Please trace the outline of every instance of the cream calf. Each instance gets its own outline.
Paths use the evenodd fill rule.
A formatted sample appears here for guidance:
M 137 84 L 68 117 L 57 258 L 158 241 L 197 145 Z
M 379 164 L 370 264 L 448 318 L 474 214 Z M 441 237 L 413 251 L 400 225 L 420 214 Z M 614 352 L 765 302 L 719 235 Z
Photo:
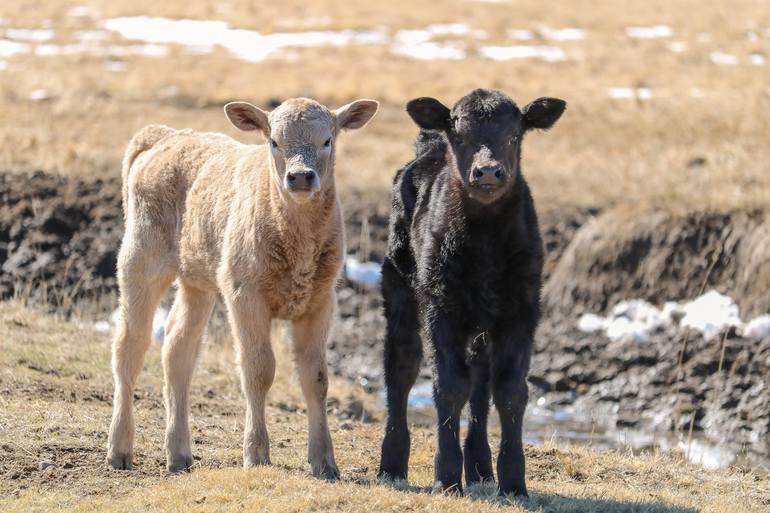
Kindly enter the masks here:
M 226 136 L 151 125 L 137 132 L 128 147 L 123 164 L 123 193 L 126 229 L 118 260 L 121 317 L 113 347 L 114 409 L 108 442 L 108 464 L 117 469 L 131 469 L 134 434 L 132 393 L 150 341 L 152 317 L 162 296 L 176 278 L 179 287 L 170 315 L 163 350 L 167 423 L 166 436 L 167 466 L 172 473 L 183 470 L 193 464 L 188 420 L 190 380 L 209 315 L 219 294 L 224 299 L 237 350 L 246 409 L 243 450 L 245 467 L 269 463 L 269 446 L 265 415 L 265 398 L 274 378 L 275 362 L 269 336 L 272 318 L 292 320 L 293 348 L 302 390 L 308 404 L 309 441 L 308 458 L 314 476 L 338 477 L 326 416 L 327 374 L 325 347 L 336 302 L 334 289 L 344 257 L 344 232 L 335 188 L 334 161 L 336 138 L 340 130 L 361 128 L 375 115 L 379 104 L 371 100 L 359 100 L 333 111 L 309 99 L 289 99 L 269 114 L 245 102 L 234 102 L 224 107 L 229 120 L 241 130 L 262 132 L 269 144 L 243 145 Z

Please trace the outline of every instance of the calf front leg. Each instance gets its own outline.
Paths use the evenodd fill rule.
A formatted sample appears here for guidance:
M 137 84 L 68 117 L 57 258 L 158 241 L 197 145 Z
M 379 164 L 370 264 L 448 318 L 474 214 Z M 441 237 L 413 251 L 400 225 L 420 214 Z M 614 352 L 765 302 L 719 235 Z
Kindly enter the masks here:
M 241 383 L 246 402 L 246 412 L 243 447 L 243 467 L 252 467 L 257 465 L 270 463 L 269 450 L 269 440 L 265 417 L 266 397 L 275 375 L 275 360 L 270 341 L 271 316 L 258 290 L 252 287 L 242 288 L 237 293 L 225 294 L 230 322 L 234 336 L 238 361 L 241 374 Z
M 328 427 L 326 411 L 327 404 L 328 376 L 326 358 L 326 347 L 330 324 L 336 303 L 336 295 L 332 290 L 322 304 L 301 318 L 293 322 L 293 346 L 300 383 L 308 408 L 308 461 L 314 476 L 329 479 L 339 479 L 339 473 L 335 460 L 332 442 Z
M 469 371 L 465 359 L 465 351 L 464 336 L 446 320 L 441 319 L 425 323 L 435 350 L 434 400 L 436 406 L 438 426 L 438 445 L 435 457 L 435 486 L 451 493 L 462 493 L 461 481 L 462 477 L 463 457 L 459 440 L 461 411 L 468 399 L 470 387 Z
M 500 416 L 501 428 L 501 441 L 497 464 L 499 490 L 501 495 L 511 494 L 527 497 L 528 495 L 525 483 L 525 463 L 522 436 L 524 415 L 528 399 L 528 389 L 526 381 L 531 349 L 531 335 L 525 331 L 516 331 L 500 338 L 500 342 L 495 349 L 492 365 L 492 387 L 493 399 Z
M 378 478 L 407 479 L 410 448 L 410 437 L 407 422 L 408 395 L 418 376 L 422 357 L 422 344 L 419 334 L 417 311 L 413 292 L 387 259 L 383 266 L 383 279 L 382 288 L 387 326 L 385 336 L 384 359 L 387 411 L 387 422 L 381 450 L 381 459 Z
M 490 405 L 490 367 L 487 349 L 486 335 L 480 335 L 473 343 L 471 348 L 470 369 L 471 382 L 470 405 L 470 416 L 468 420 L 468 428 L 463 451 L 466 484 L 494 480 L 494 475 L 492 470 L 491 453 L 488 441 L 487 424 Z

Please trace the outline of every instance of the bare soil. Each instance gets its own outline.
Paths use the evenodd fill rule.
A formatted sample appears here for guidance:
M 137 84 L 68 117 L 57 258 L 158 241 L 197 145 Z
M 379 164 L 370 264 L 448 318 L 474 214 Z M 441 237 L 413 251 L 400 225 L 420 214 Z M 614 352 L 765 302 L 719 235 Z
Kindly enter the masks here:
M 640 298 L 659 303 L 666 300 L 691 298 L 708 286 L 730 294 L 741 304 L 744 315 L 768 312 L 769 244 L 767 217 L 762 211 L 670 214 L 613 209 L 603 212 L 588 209 L 561 214 L 550 211 L 540 219 L 547 252 L 545 299 L 547 311 L 539 330 L 531 375 L 533 395 L 545 397 L 548 405 L 556 408 L 571 405 L 580 410 L 595 412 L 606 425 L 703 432 L 710 437 L 762 455 L 768 454 L 767 437 L 770 433 L 770 393 L 765 381 L 770 373 L 770 339 L 755 344 L 730 333 L 714 343 L 692 334 L 665 332 L 655 334 L 651 343 L 642 346 L 613 342 L 600 335 L 582 333 L 575 328 L 577 314 L 586 311 L 601 313 L 621 299 Z M 0 175 L 0 294 L 4 297 L 25 296 L 47 304 L 50 310 L 66 315 L 78 314 L 86 303 L 104 319 L 114 307 L 115 287 L 114 268 L 123 225 L 118 179 L 88 181 L 40 173 Z M 380 292 L 342 279 L 339 286 L 339 319 L 327 354 L 334 372 L 373 391 L 381 386 L 381 339 L 384 327 Z M 342 194 L 349 253 L 362 260 L 382 261 L 387 244 L 388 194 L 347 192 Z M 426 359 L 421 378 L 430 379 L 430 357 Z

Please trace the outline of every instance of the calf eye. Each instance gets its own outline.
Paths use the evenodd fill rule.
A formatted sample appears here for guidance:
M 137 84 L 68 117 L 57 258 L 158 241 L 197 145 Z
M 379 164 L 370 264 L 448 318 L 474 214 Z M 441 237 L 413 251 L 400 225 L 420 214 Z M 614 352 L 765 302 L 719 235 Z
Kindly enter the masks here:
M 278 145 L 276 141 L 272 139 L 270 139 L 270 143 L 272 147 L 272 148 L 277 149 L 278 147 Z
M 331 138 L 328 138 L 324 143 L 324 147 L 330 147 L 331 142 Z

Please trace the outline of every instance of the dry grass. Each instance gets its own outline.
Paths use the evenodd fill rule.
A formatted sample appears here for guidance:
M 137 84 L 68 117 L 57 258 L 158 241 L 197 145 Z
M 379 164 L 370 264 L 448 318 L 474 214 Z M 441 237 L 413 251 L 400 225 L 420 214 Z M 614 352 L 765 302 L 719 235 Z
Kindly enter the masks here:
M 769 510 L 770 478 L 734 470 L 711 472 L 687 465 L 680 458 L 658 455 L 633 457 L 619 452 L 595 452 L 586 448 L 528 447 L 528 478 L 532 499 L 526 503 L 501 503 L 490 488 L 474 489 L 463 499 L 429 494 L 435 438 L 432 430 L 414 427 L 410 487 L 379 484 L 375 478 L 382 424 L 342 419 L 368 401 L 351 384 L 338 380 L 332 381 L 330 413 L 332 433 L 343 478 L 338 484 L 313 479 L 305 462 L 306 429 L 302 405 L 282 336 L 274 341 L 279 360 L 277 380 L 271 393 L 268 411 L 274 466 L 246 471 L 239 469 L 243 405 L 233 372 L 233 359 L 226 333 L 217 330 L 209 337 L 193 385 L 192 430 L 196 457 L 200 457 L 190 474 L 173 477 L 164 474 L 162 384 L 158 346 L 152 347 L 137 393 L 137 469 L 131 472 L 110 471 L 103 462 L 110 411 L 109 334 L 94 332 L 89 325 L 54 320 L 13 301 L 0 304 L 0 508 L 6 512 L 63 511 L 264 511 L 271 512 L 316 511 L 438 511 L 442 512 L 479 511 L 606 512 L 757 512 Z M 57 466 L 40 471 L 37 465 L 47 459 Z M 499 439 L 493 434 L 493 449 Z
M 522 103 L 546 93 L 569 100 L 569 113 L 549 135 L 533 135 L 527 143 L 525 167 L 542 211 L 574 206 L 606 206 L 619 203 L 648 204 L 661 207 L 726 208 L 766 205 L 770 190 L 767 110 L 770 106 L 770 66 L 717 66 L 709 61 L 710 51 L 732 52 L 744 60 L 751 51 L 767 56 L 768 37 L 761 35 L 770 25 L 770 4 L 759 0 L 702 2 L 688 1 L 613 2 L 609 0 L 540 2 L 522 1 L 496 3 L 468 1 L 350 3 L 342 0 L 267 2 L 159 2 L 147 0 L 89 1 L 97 20 L 74 18 L 66 14 L 74 4 L 67 0 L 4 3 L 0 14 L 7 26 L 33 28 L 49 22 L 57 29 L 57 43 L 71 41 L 74 30 L 98 27 L 98 20 L 121 15 L 144 15 L 221 20 L 263 32 L 346 28 L 381 29 L 391 35 L 401 28 L 422 28 L 431 23 L 462 22 L 487 32 L 486 42 L 462 37 L 470 51 L 465 61 L 415 61 L 391 54 L 386 45 L 296 50 L 296 63 L 281 54 L 255 65 L 238 61 L 221 48 L 210 55 L 190 55 L 177 48 L 168 58 L 127 57 L 125 72 L 106 71 L 104 57 L 70 56 L 51 57 L 15 56 L 0 74 L 0 169 L 17 170 L 40 168 L 85 176 L 116 174 L 122 149 L 133 131 L 150 121 L 224 132 L 240 137 L 226 124 L 220 105 L 236 97 L 265 105 L 271 100 L 308 94 L 334 106 L 362 96 L 383 100 L 383 111 L 369 128 L 343 139 L 339 173 L 344 187 L 386 190 L 395 169 L 409 158 L 415 129 L 403 111 L 403 102 L 417 95 L 434 95 L 450 103 L 474 86 L 502 87 Z M 508 28 L 579 27 L 589 31 L 584 41 L 544 42 L 564 48 L 571 60 L 551 64 L 535 60 L 493 62 L 479 58 L 473 50 L 481 44 L 517 44 L 506 37 Z M 673 39 L 631 40 L 624 35 L 625 26 L 663 24 L 673 27 Z M 608 99 L 607 88 L 649 86 L 655 97 L 649 101 Z M 30 91 L 44 88 L 52 98 L 47 101 L 30 101 Z M 688 50 L 677 54 L 667 47 L 671 40 L 688 42 Z M 687 167 L 688 161 L 705 158 L 704 166 Z M 751 42 L 746 32 L 759 31 L 759 39 Z M 119 36 L 112 36 L 111 44 L 127 44 Z M 700 90 L 704 97 L 691 97 L 692 88 Z M 179 89 L 168 97 L 169 86 Z

